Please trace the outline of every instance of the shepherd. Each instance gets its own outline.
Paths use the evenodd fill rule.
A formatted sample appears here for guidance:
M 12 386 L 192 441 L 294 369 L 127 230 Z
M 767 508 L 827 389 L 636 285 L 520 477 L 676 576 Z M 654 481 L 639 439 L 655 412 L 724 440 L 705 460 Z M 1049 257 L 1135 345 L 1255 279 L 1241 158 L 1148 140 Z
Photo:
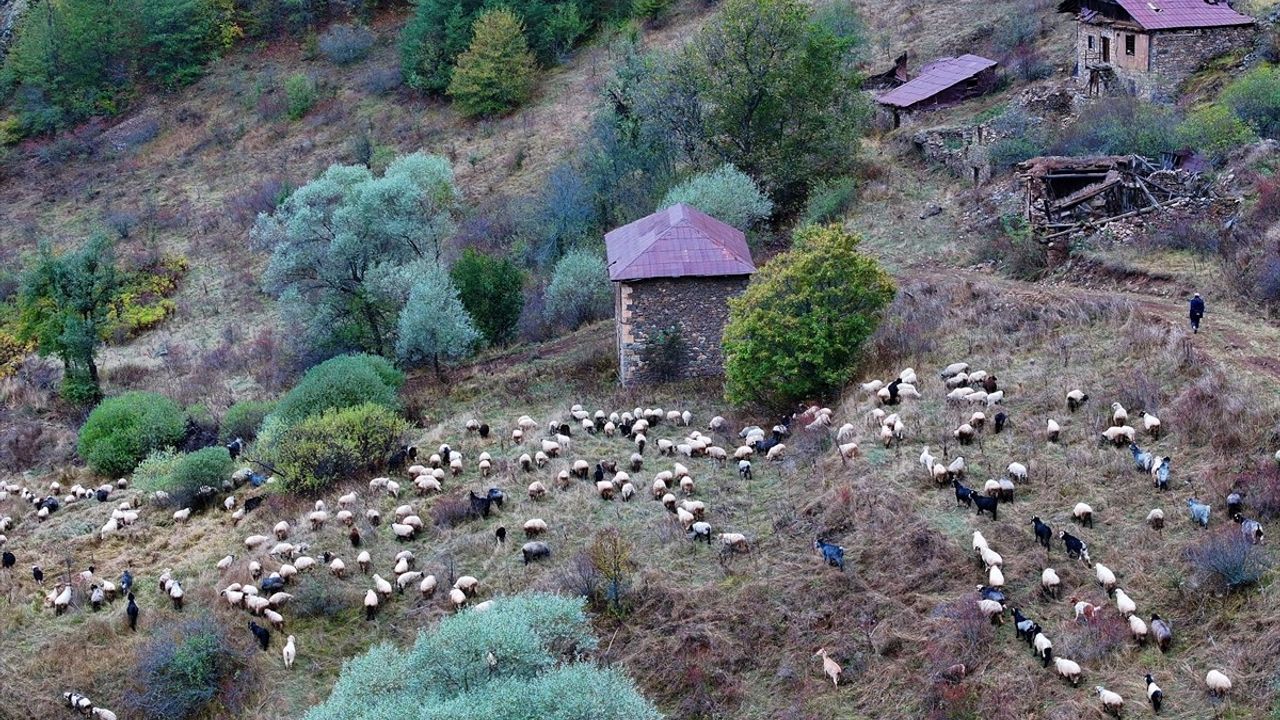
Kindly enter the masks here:
M 1200 322 L 1205 312 L 1205 302 L 1199 293 L 1196 293 L 1190 301 L 1189 306 L 1189 313 L 1190 323 L 1194 333 L 1198 333 Z

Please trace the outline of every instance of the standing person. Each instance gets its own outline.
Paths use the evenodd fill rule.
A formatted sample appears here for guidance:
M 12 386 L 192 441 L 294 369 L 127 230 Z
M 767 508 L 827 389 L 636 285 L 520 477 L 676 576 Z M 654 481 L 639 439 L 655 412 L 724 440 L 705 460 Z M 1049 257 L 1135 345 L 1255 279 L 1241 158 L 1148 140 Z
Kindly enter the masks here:
M 1198 333 L 1200 322 L 1205 312 L 1205 302 L 1199 293 L 1195 293 L 1189 304 L 1189 314 L 1191 326 L 1194 333 Z

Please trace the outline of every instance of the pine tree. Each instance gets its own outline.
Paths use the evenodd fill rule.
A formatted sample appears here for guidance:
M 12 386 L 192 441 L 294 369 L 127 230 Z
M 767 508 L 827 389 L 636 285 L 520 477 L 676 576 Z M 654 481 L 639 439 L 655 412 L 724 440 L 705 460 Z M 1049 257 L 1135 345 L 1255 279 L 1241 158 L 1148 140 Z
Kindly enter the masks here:
M 495 9 L 480 16 L 473 25 L 474 35 L 470 46 L 458 59 L 448 91 L 464 114 L 471 116 L 491 116 L 506 113 L 518 106 L 530 97 L 535 82 L 536 61 L 528 46 L 522 23 L 516 15 L 506 9 Z

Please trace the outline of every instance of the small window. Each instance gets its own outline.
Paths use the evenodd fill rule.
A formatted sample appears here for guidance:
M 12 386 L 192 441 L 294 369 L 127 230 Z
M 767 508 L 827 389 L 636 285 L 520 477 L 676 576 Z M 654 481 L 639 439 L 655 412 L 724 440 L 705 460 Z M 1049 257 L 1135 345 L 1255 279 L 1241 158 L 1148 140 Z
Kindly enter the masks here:
M 1092 35 L 1087 35 L 1087 46 L 1090 50 L 1094 49 L 1095 45 L 1095 37 Z
M 1136 53 L 1136 43 L 1134 34 L 1126 34 L 1125 39 L 1125 54 L 1128 56 L 1134 56 Z

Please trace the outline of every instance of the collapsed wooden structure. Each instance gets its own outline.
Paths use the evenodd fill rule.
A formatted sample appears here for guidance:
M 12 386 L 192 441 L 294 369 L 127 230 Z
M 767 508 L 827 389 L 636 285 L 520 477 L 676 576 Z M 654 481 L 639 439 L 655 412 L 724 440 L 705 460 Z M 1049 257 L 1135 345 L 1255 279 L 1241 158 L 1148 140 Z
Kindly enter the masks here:
M 1197 173 L 1163 166 L 1139 155 L 1064 157 L 1053 156 L 1032 158 L 1018 165 L 1018 174 L 1025 188 L 1025 213 L 1034 237 L 1042 242 L 1095 229 L 1105 224 L 1160 210 L 1180 198 L 1204 197 L 1210 190 Z

